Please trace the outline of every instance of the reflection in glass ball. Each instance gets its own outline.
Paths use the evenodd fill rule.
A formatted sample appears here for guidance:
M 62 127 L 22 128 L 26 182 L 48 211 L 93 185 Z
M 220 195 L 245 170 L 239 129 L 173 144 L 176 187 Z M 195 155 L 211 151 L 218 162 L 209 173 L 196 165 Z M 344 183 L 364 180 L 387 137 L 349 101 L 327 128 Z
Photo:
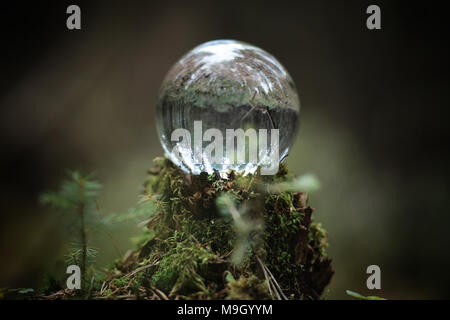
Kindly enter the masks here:
M 203 171 L 210 173 L 217 169 L 224 177 L 230 169 L 246 174 L 255 172 L 259 165 L 263 174 L 274 174 L 278 169 L 279 161 L 285 158 L 294 141 L 299 124 L 300 103 L 294 83 L 284 67 L 272 56 L 260 48 L 241 42 L 230 40 L 218 40 L 201 44 L 182 57 L 172 68 L 167 75 L 160 90 L 157 107 L 157 127 L 162 145 L 172 161 L 185 171 L 194 174 L 199 174 Z

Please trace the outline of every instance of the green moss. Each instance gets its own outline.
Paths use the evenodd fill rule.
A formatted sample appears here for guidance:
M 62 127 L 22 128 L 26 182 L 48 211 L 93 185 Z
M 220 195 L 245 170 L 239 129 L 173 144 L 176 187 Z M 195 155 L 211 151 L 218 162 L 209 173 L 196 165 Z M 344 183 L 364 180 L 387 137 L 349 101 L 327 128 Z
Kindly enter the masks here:
M 266 280 L 263 280 L 253 275 L 248 277 L 242 276 L 237 280 L 232 280 L 228 282 L 227 286 L 227 294 L 226 299 L 233 300 L 250 300 L 254 299 L 261 300 L 269 299 L 271 298 Z
M 267 186 L 291 180 L 286 167 L 282 165 L 277 175 L 272 177 L 256 175 L 242 176 L 233 172 L 225 180 L 216 174 L 186 175 L 167 159 L 158 157 L 155 161 L 155 168 L 149 170 L 149 176 L 144 186 L 145 191 L 140 206 L 151 204 L 157 208 L 147 222 L 144 234 L 139 240 L 137 250 L 121 261 L 112 269 L 104 291 L 117 296 L 129 293 L 132 285 L 140 297 L 155 298 L 218 299 L 259 299 L 288 297 L 292 299 L 318 299 L 329 282 L 333 273 L 330 260 L 326 255 L 327 240 L 325 231 L 320 224 L 312 223 L 312 210 L 307 204 L 306 194 L 301 192 L 289 192 L 269 193 Z
M 309 237 L 309 243 L 316 251 L 320 252 L 321 255 L 325 257 L 327 256 L 326 249 L 327 249 L 329 245 L 327 237 L 327 233 L 325 229 L 323 228 L 321 223 L 312 223 L 310 228 Z
M 128 284 L 129 280 L 123 277 L 121 278 L 119 278 L 113 279 L 114 285 L 118 287 L 124 287 Z

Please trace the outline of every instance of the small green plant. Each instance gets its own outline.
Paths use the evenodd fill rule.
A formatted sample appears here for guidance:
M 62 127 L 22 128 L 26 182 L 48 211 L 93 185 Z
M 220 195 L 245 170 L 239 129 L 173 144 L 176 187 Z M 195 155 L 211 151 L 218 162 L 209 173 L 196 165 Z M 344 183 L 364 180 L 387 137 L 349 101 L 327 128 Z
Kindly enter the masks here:
M 70 249 L 66 255 L 66 263 L 79 265 L 81 272 L 81 283 L 82 289 L 85 289 L 86 284 L 86 271 L 88 266 L 93 263 L 98 249 L 89 246 L 88 229 L 100 227 L 104 223 L 100 217 L 98 206 L 96 201 L 102 186 L 101 184 L 94 180 L 92 175 L 83 176 L 78 171 L 69 172 L 69 178 L 62 183 L 60 190 L 46 193 L 41 196 L 41 202 L 54 208 L 61 217 L 67 231 L 71 237 Z
M 254 249 L 254 245 L 257 245 L 261 240 L 262 234 L 264 230 L 264 226 L 263 221 L 254 218 L 252 219 L 246 215 L 246 207 L 244 206 L 238 208 L 236 205 L 236 200 L 226 192 L 216 198 L 216 204 L 220 212 L 225 216 L 230 215 L 232 218 L 234 230 L 236 234 L 236 243 L 231 258 L 233 264 L 238 265 L 242 263 L 246 256 Z
M 356 292 L 350 290 L 346 290 L 346 294 L 355 298 L 362 300 L 388 300 L 386 299 L 381 297 L 375 296 L 364 296 Z

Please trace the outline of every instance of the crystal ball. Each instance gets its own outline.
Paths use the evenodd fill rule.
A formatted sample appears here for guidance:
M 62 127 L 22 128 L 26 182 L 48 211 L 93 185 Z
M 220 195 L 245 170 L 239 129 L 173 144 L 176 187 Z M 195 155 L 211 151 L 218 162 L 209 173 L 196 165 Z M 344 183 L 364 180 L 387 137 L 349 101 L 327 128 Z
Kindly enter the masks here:
M 286 157 L 294 141 L 299 125 L 300 103 L 294 82 L 284 67 L 271 55 L 262 49 L 246 43 L 232 40 L 217 40 L 204 43 L 196 47 L 183 56 L 170 70 L 163 81 L 159 93 L 157 105 L 157 128 L 161 143 L 165 151 L 173 162 L 186 172 L 197 175 L 203 172 L 212 173 L 217 170 L 224 177 L 232 170 L 245 174 L 254 173 L 259 166 L 261 174 L 275 174 L 278 170 L 279 163 Z

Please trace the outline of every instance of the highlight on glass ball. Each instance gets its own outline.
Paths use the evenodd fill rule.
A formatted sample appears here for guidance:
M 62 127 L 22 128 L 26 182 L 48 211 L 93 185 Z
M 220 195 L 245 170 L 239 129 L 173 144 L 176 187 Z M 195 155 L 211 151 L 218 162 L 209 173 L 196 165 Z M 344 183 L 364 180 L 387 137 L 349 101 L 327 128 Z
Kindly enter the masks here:
M 286 70 L 272 55 L 257 47 L 242 42 L 231 40 L 216 40 L 199 45 L 181 58 L 169 71 L 162 84 L 159 94 L 157 108 L 157 128 L 163 148 L 173 162 L 186 172 L 197 175 L 203 172 L 212 173 L 217 170 L 224 177 L 232 170 L 245 174 L 255 173 L 259 166 L 262 175 L 272 175 L 278 171 L 279 164 L 287 155 L 294 141 L 299 125 L 300 103 L 294 82 Z

